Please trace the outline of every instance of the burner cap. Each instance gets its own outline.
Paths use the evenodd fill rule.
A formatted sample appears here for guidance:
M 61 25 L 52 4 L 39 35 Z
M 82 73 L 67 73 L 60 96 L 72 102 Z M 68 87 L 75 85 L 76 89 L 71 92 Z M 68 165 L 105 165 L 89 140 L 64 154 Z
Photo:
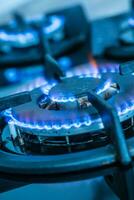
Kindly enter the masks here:
M 67 78 L 65 79 L 60 83 L 51 88 L 50 92 L 49 90 L 49 94 L 50 98 L 54 101 L 58 101 L 58 99 L 60 103 L 63 99 L 64 102 L 65 100 L 68 101 L 72 98 L 72 102 L 73 100 L 73 98 L 81 93 L 86 93 L 91 90 L 95 90 L 98 86 L 98 84 L 101 88 L 105 84 L 106 80 L 97 78 L 90 77 L 70 77 L 72 78 Z

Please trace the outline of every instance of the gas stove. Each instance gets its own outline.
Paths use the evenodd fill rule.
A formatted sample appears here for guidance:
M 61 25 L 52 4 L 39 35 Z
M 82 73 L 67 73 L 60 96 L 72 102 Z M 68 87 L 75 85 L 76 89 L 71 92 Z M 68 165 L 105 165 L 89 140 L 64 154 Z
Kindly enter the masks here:
M 14 18 L 9 24 L 0 27 L 0 56 L 1 78 L 0 83 L 1 87 L 0 100 L 0 183 L 0 193 L 34 183 L 49 183 L 50 187 L 56 183 L 70 185 L 84 183 L 90 183 L 96 185 L 92 189 L 96 195 L 93 199 L 104 199 L 115 196 L 123 200 L 134 200 L 133 185 L 133 166 L 134 150 L 133 146 L 134 138 L 134 61 L 122 63 L 123 60 L 127 61 L 131 56 L 130 52 L 124 57 L 120 56 L 121 51 L 113 51 L 113 47 L 119 45 L 121 49 L 127 46 L 133 48 L 133 42 L 130 37 L 126 36 L 126 32 L 131 30 L 133 33 L 133 20 L 132 13 L 95 21 L 91 25 L 87 21 L 82 8 L 80 5 L 49 13 L 34 19 L 26 19 L 17 13 L 13 14 Z M 106 39 L 104 30 L 109 30 L 108 26 L 117 31 L 112 31 Z M 93 35 L 92 40 L 90 40 L 90 33 Z M 111 55 L 111 52 L 116 54 L 116 56 Z M 79 21 L 78 26 L 75 21 Z M 111 193 L 106 187 L 111 189 Z
M 114 70 L 106 68 L 105 73 L 99 73 L 103 70 L 99 67 L 98 73 L 95 69 L 87 68 L 84 75 L 84 69 L 79 70 L 80 75 L 77 75 L 78 69 L 76 69 L 72 72 L 72 76 L 68 72 L 65 78 L 62 79 L 60 83 L 48 83 L 38 88 L 31 91 L 30 93 L 32 101 L 27 103 L 12 110 L 13 109 L 6 110 L 6 115 L 12 132 L 12 127 L 17 127 L 19 133 L 23 135 L 26 134 L 26 138 L 24 137 L 28 146 L 27 148 L 31 147 L 34 152 L 45 153 L 46 145 L 49 148 L 54 147 L 54 153 L 59 150 L 60 153 L 64 153 L 64 147 L 67 152 L 71 150 L 71 148 L 81 149 L 81 145 L 84 150 L 92 146 L 91 139 L 94 134 L 97 136 L 96 132 L 99 132 L 98 137 L 102 133 L 102 137 L 104 137 L 104 133 L 102 131 L 102 123 L 96 111 L 90 103 L 88 99 L 88 93 L 92 90 L 101 97 L 108 101 L 113 103 L 121 116 L 121 121 L 124 121 L 131 116 L 129 116 L 129 112 L 127 113 L 125 109 L 127 109 L 127 105 L 124 105 L 128 103 L 128 107 L 130 110 L 129 103 L 132 104 L 133 109 L 133 101 L 129 99 L 131 99 L 131 92 L 126 95 L 126 99 L 121 97 L 120 90 L 126 92 L 130 87 L 130 82 L 127 86 L 122 83 L 129 77 L 122 77 L 119 73 L 118 66 L 115 65 Z M 33 148 L 28 140 L 29 139 L 33 145 Z M 69 140 L 73 140 L 72 141 L 69 146 Z M 17 132 L 16 131 L 15 141 L 17 136 Z M 133 81 L 133 76 L 128 76 L 131 77 Z M 90 129 L 91 134 L 88 133 Z M 76 139 L 76 138 L 78 139 L 78 144 Z M 83 142 L 79 141 L 82 139 Z M 111 73 L 107 71 L 112 71 Z
M 133 75 L 134 71 L 134 62 L 129 62 L 121 65 L 115 65 L 103 68 L 104 66 L 98 68 L 94 67 L 79 69 L 77 68 L 69 72 L 58 81 L 47 81 L 39 87 L 28 91 L 24 91 L 10 96 L 4 97 L 0 99 L 1 103 L 1 149 L 0 176 L 6 179 L 25 183 L 38 182 L 47 182 L 52 183 L 56 182 L 73 181 L 87 179 L 98 176 L 105 176 L 105 180 L 115 193 L 122 199 L 133 199 L 133 191 L 131 187 L 133 184 L 133 175 L 132 171 L 133 157 L 133 143 L 134 137 L 133 133 L 134 99 L 133 101 L 134 91 L 132 86 L 134 79 Z

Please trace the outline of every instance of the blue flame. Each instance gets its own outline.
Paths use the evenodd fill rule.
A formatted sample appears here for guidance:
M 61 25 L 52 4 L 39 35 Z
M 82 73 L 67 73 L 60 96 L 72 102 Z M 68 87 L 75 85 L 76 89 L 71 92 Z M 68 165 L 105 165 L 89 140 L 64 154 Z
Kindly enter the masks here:
M 55 102 L 62 103 L 73 102 L 77 101 L 77 98 L 74 96 L 73 96 L 65 97 L 67 96 L 61 97 L 50 96 L 50 99 Z M 103 84 L 104 85 L 95 91 L 97 92 L 95 93 L 100 94 L 105 91 L 109 88 L 110 88 L 111 84 L 111 80 L 107 81 Z M 47 91 L 47 95 L 49 92 L 50 91 Z M 81 77 L 82 76 L 78 77 L 81 78 Z
M 99 118 L 95 120 L 91 120 L 91 118 L 90 116 L 86 116 L 79 120 L 76 121 L 78 122 L 74 122 L 64 123 L 59 125 L 58 123 L 56 124 L 48 125 L 45 121 L 44 119 L 43 124 L 41 124 L 37 122 L 32 123 L 30 122 L 22 122 L 16 119 L 14 115 L 13 117 L 12 109 L 9 109 L 4 112 L 4 116 L 8 117 L 7 118 L 7 121 L 11 121 L 15 124 L 14 125 L 25 128 L 39 130 L 47 130 L 45 131 L 54 130 L 59 130 L 63 129 L 67 130 L 73 128 L 79 128 L 83 126 L 87 126 L 88 128 L 92 124 L 96 122 L 98 122 L 100 127 L 104 127 L 103 126 L 101 119 L 101 118 L 97 117 Z M 121 106 L 116 107 L 117 112 L 119 116 L 121 116 L 127 113 L 134 111 L 134 101 L 131 101 L 131 102 L 124 104 L 123 110 Z
M 22 119 L 22 121 L 21 121 L 14 116 L 13 117 L 12 109 L 7 109 L 4 114 L 7 118 L 7 121 L 11 121 L 10 120 L 17 126 L 26 128 L 30 129 L 43 130 L 49 131 L 47 130 L 59 130 L 63 129 L 67 130 L 71 128 L 79 128 L 83 126 L 87 126 L 88 127 L 90 126 L 97 121 L 99 124 L 99 126 L 103 127 L 102 123 L 101 118 L 99 118 L 96 120 L 91 120 L 91 117 L 89 116 L 84 116 L 79 120 L 72 120 L 72 122 L 66 123 L 68 122 L 64 122 L 60 124 L 56 123 L 57 124 L 46 124 L 49 123 L 44 120 L 41 124 L 39 122 L 35 121 L 33 123 L 29 121 L 31 119 Z M 116 106 L 117 114 L 118 112 L 119 117 L 130 112 L 134 111 L 134 100 L 132 99 L 124 99 L 126 100 L 124 103 L 124 104 Z M 42 83 L 44 86 L 42 88 L 43 93 L 48 94 L 50 90 L 56 83 L 48 84 L 44 79 L 43 82 L 41 81 L 36 85 L 40 86 L 40 83 L 42 86 Z M 91 71 L 88 69 L 84 75 L 79 71 L 79 78 L 85 77 L 97 77 L 101 78 L 101 73 L 94 74 L 88 73 Z M 103 86 L 103 87 L 98 89 L 96 92 L 98 94 L 106 90 L 110 87 L 111 83 L 111 82 L 109 79 Z M 54 97 L 50 97 L 52 98 L 52 100 L 56 101 L 65 102 L 70 101 L 72 102 L 76 100 L 75 97 L 64 98 L 60 99 L 55 99 Z M 103 72 L 105 73 L 109 72 L 104 66 Z M 29 90 L 31 90 L 36 87 L 33 85 L 31 86 L 30 86 Z M 110 69 L 112 73 L 116 72 L 117 69 L 113 70 Z M 74 76 L 74 73 L 72 73 L 72 76 Z M 78 75 L 76 72 L 75 76 L 76 74 Z M 78 70 L 76 70 L 77 71 L 78 73 Z M 44 85 L 45 84 L 46 82 L 46 85 Z
M 15 46 L 19 44 L 24 45 L 38 44 L 39 41 L 38 34 L 35 30 L 31 29 L 26 30 L 21 32 L 18 31 L 14 32 L 9 32 L 1 29 L 0 32 L 0 41 L 2 42 L 6 42 L 7 44 L 14 43 Z M 61 15 L 60 17 L 56 16 L 50 16 L 49 19 L 51 23 L 48 25 L 44 27 L 44 31 L 47 36 L 51 35 L 54 31 L 55 32 L 61 28 L 65 27 L 64 26 L 64 19 Z
M 41 125 L 38 123 L 37 122 L 32 124 L 33 123 L 22 122 L 18 120 L 14 117 L 12 113 L 12 109 L 9 109 L 5 111 L 4 114 L 7 118 L 7 122 L 8 121 L 12 122 L 11 121 L 16 125 L 20 127 L 31 129 L 42 130 L 58 130 L 65 129 L 67 130 L 71 128 L 80 128 L 82 126 L 90 126 L 91 124 L 91 120 L 89 116 L 87 116 L 83 117 L 80 121 L 60 124 L 61 125 L 57 124 L 53 124 L 51 125 L 45 124 L 45 122 L 44 120 L 42 125 Z
M 134 27 L 134 18 L 132 17 L 131 16 L 128 20 L 128 24 L 132 27 Z
M 33 80 L 29 83 L 24 85 L 25 86 L 19 87 L 19 89 L 15 92 L 19 93 L 17 92 L 31 91 L 34 89 L 38 88 L 39 87 L 44 86 L 45 88 L 45 85 L 49 86 L 48 82 L 42 77 L 38 77 L 40 78 L 35 78 L 37 79 Z
M 74 96 L 70 97 L 58 97 L 60 98 L 51 96 L 50 99 L 55 102 L 64 103 L 71 102 L 75 102 L 77 100 Z
M 35 67 L 37 68 L 33 70 L 33 68 L 31 67 L 26 68 L 28 69 L 19 69 L 13 68 L 7 69 L 4 71 L 4 75 L 7 81 L 10 82 L 14 83 L 17 82 L 26 82 L 26 78 L 25 78 L 26 76 L 28 81 L 29 79 L 29 81 L 35 79 L 36 83 L 37 73 L 38 75 L 38 77 L 41 77 L 43 73 L 43 71 L 42 67 Z M 38 80 L 41 79 L 41 78 L 38 78 Z M 43 85 L 43 80 L 42 83 Z M 41 87 L 41 84 L 40 85 Z
M 66 72 L 66 77 L 71 77 L 75 76 L 84 77 L 88 77 L 101 78 L 101 74 L 108 73 L 119 73 L 119 64 L 113 63 L 98 64 L 98 67 L 97 68 L 93 67 L 90 63 L 85 65 L 84 64 L 81 68 L 81 66 L 73 69 L 72 71 L 72 69 Z
M 27 31 L 23 32 L 19 33 L 21 32 L 11 33 L 9 31 L 9 33 L 3 30 L 1 30 L 0 33 L 0 41 L 8 42 L 11 43 L 15 43 L 26 44 L 30 42 L 35 43 L 37 44 L 38 40 L 38 36 L 36 32 L 32 30 Z
M 50 25 L 49 23 L 49 25 L 45 27 L 45 34 L 48 35 L 49 35 L 54 32 L 58 30 L 64 26 L 64 20 L 65 22 L 64 17 L 60 16 L 61 17 L 57 16 L 53 16 L 55 15 L 51 16 L 50 15 L 49 19 L 51 23 Z
M 73 67 L 73 62 L 71 58 L 67 56 L 63 56 L 65 57 L 62 57 L 58 59 L 58 63 L 60 67 L 63 71 L 67 71 L 67 70 L 71 69 L 72 65 Z
M 15 82 L 18 82 L 20 77 L 19 76 L 18 70 L 16 68 L 12 68 L 10 69 L 6 69 L 4 72 L 5 77 L 8 82 L 13 82 L 11 83 Z
M 128 113 L 134 111 L 134 100 L 133 99 L 129 99 L 129 101 L 124 101 L 121 105 L 117 107 L 118 115 L 120 115 L 120 116 Z

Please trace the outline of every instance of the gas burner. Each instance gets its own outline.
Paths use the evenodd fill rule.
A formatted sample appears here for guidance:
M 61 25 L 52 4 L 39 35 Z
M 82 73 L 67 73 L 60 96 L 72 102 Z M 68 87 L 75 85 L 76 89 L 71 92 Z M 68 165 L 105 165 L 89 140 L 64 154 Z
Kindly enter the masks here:
M 9 31 L 7 32 L 3 30 L 0 31 L 0 38 L 1 50 L 10 51 L 10 48 L 25 48 L 33 45 L 37 45 L 38 43 L 38 37 L 37 33 L 33 30 L 28 29 L 30 30 L 26 30 L 23 32 L 24 31 L 9 32 Z
M 37 46 L 39 42 L 38 34 L 36 29 L 32 27 L 33 25 L 30 28 L 30 24 L 25 24 L 25 26 L 21 28 L 22 27 L 16 27 L 15 31 L 13 28 L 13 30 L 9 28 L 9 30 L 0 30 L 0 38 L 1 50 L 6 51 L 11 51 L 12 48 L 24 48 L 33 46 Z M 50 16 L 46 21 L 45 19 L 46 27 L 44 24 L 44 36 L 45 34 L 48 38 L 49 39 L 53 40 L 58 41 L 62 40 L 64 37 L 64 18 L 62 17 L 54 16 Z
M 98 19 L 92 22 L 91 26 L 92 30 L 92 53 L 93 55 L 98 57 L 102 57 L 102 56 L 109 59 L 118 60 L 122 62 L 123 61 L 125 62 L 133 59 L 134 57 L 133 53 L 134 49 L 134 21 L 133 12 L 129 12 L 127 13 L 119 14 L 115 16 L 107 17 L 109 18 Z
M 131 121 L 134 114 L 134 102 L 133 98 L 134 94 L 134 90 L 131 86 L 134 80 L 133 75 L 121 75 L 116 72 L 114 73 L 102 73 L 99 77 L 80 76 L 65 78 L 59 83 L 55 83 L 51 85 L 45 85 L 39 88 L 32 90 L 31 93 L 32 101 L 28 103 L 5 111 L 4 115 L 5 115 L 8 122 L 8 126 L 5 130 L 5 135 L 10 135 L 13 140 L 14 144 L 18 146 L 22 150 L 22 152 L 34 154 L 58 154 L 89 149 L 95 147 L 106 144 L 110 139 L 103 129 L 103 124 L 98 112 L 89 100 L 88 94 L 92 91 L 107 102 L 110 105 L 112 105 L 118 114 L 121 124 L 125 129 L 125 121 Z M 93 137 L 97 137 L 97 141 L 90 139 Z
M 49 83 L 33 90 L 1 98 L 0 102 L 1 118 L 0 122 L 1 126 L 1 133 L 0 142 L 1 148 L 0 177 L 5 179 L 24 182 L 25 183 L 42 182 L 49 183 L 87 179 L 97 176 L 105 176 L 105 180 L 115 193 L 123 200 L 129 199 L 133 200 L 134 194 L 132 186 L 134 181 L 133 167 L 134 149 L 134 91 L 132 86 L 134 83 L 134 62 L 129 62 L 119 66 L 119 70 L 115 71 L 102 73 L 95 76 L 85 74 L 80 76 L 64 77 L 57 83 Z M 5 187 L 7 191 L 11 185 Z M 127 198 L 129 194 L 133 198 Z M 119 188 L 118 192 L 115 188 Z
M 15 68 L 37 65 L 42 65 L 44 58 L 44 54 L 48 53 L 48 48 L 50 53 L 54 58 L 59 58 L 63 56 L 68 56 L 74 61 L 74 65 L 87 61 L 87 56 L 89 49 L 89 45 L 87 45 L 89 36 L 89 30 L 88 23 L 81 7 L 79 6 L 75 6 L 58 12 L 49 13 L 44 16 L 39 20 L 33 20 L 29 21 L 25 19 L 19 15 L 15 15 L 15 19 L 16 23 L 13 23 L 0 27 L 0 53 L 3 55 L 0 59 L 0 65 L 2 69 L 8 68 L 17 67 Z M 76 20 L 82 24 L 82 27 L 76 26 Z M 45 51 L 43 50 L 43 46 L 45 47 Z M 80 59 L 79 59 L 78 52 L 80 55 Z

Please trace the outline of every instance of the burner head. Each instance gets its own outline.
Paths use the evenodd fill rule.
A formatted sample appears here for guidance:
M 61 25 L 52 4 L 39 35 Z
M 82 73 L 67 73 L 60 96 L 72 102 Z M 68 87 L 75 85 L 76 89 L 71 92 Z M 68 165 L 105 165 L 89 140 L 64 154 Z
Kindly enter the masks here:
M 88 92 L 92 91 L 104 99 L 115 108 L 119 115 L 121 124 L 130 119 L 134 113 L 133 99 L 134 91 L 131 86 L 134 80 L 132 75 L 128 75 L 122 76 L 116 73 L 107 74 L 106 72 L 101 78 L 83 77 L 82 76 L 62 79 L 62 82 L 55 85 L 50 88 L 47 94 L 42 93 L 47 86 L 36 89 L 31 92 L 32 102 L 16 107 L 9 111 L 7 111 L 9 130 L 12 136 L 13 140 L 25 147 L 25 152 L 38 153 L 64 153 L 64 152 L 88 149 L 92 147 L 91 142 L 96 146 L 96 142 L 92 140 L 93 135 L 97 135 L 98 145 L 103 144 L 110 139 L 107 133 L 103 129 L 103 125 L 98 112 L 91 103 L 88 98 Z
M 74 98 L 81 93 L 86 93 L 91 90 L 95 90 L 98 86 L 99 85 L 101 85 L 101 87 L 106 80 L 97 78 L 88 77 L 84 77 L 80 76 L 82 77 L 73 77 L 65 79 L 59 84 L 52 87 L 50 91 L 49 90 L 49 94 L 50 98 L 54 101 L 57 101 L 62 102 L 60 101 L 66 102 L 64 101 L 68 102 L 70 99 L 70 102 L 72 97 L 72 102 Z

